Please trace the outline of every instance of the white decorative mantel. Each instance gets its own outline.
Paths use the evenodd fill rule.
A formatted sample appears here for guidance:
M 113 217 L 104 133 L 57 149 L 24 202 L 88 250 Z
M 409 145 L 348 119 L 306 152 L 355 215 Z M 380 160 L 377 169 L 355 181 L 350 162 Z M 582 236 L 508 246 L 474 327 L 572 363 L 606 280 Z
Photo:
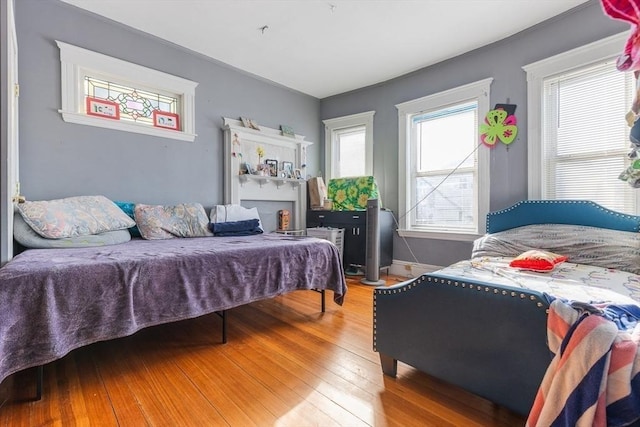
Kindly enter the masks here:
M 248 163 L 255 169 L 259 161 L 257 151 L 257 147 L 262 147 L 264 151 L 263 163 L 266 159 L 278 160 L 279 173 L 283 161 L 293 163 L 294 169 L 302 169 L 302 177 L 307 176 L 302 168 L 306 163 L 306 149 L 312 142 L 304 141 L 305 136 L 297 135 L 293 137 L 283 136 L 280 130 L 261 126 L 259 130 L 244 127 L 241 121 L 224 117 L 224 175 L 225 181 L 224 204 L 238 204 L 251 208 L 251 201 L 270 202 L 291 202 L 293 206 L 291 214 L 293 227 L 304 230 L 306 222 L 306 180 L 280 177 L 280 172 L 277 177 L 256 175 L 244 174 L 244 162 Z

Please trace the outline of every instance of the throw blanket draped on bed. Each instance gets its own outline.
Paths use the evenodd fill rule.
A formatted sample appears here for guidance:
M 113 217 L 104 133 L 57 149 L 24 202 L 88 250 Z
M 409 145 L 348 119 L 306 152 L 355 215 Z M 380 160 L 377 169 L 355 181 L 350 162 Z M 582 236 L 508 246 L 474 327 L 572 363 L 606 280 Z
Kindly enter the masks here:
M 548 330 L 549 346 L 555 356 L 545 375 L 528 418 L 527 426 L 626 426 L 640 418 L 640 356 L 638 349 L 640 342 L 640 327 L 637 323 L 640 306 L 591 306 L 587 304 L 575 304 L 571 306 L 557 299 L 551 303 L 548 319 Z
M 0 269 L 0 382 L 9 375 L 22 369 L 47 363 L 62 357 L 73 349 L 95 342 L 130 335 L 145 327 L 195 317 L 283 294 L 298 289 L 333 289 L 335 303 L 342 304 L 346 288 L 338 249 L 326 240 L 311 238 L 263 234 L 244 237 L 210 237 L 161 240 L 133 240 L 125 244 L 90 248 L 26 250 Z

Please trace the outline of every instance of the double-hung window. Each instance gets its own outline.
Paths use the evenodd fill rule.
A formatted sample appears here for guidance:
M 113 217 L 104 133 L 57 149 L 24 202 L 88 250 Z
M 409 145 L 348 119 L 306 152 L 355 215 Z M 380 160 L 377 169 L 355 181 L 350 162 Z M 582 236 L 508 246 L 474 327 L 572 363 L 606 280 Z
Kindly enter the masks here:
M 484 232 L 484 220 L 489 204 L 489 148 L 481 146 L 478 132 L 479 121 L 483 120 L 489 110 L 489 92 L 492 79 L 488 79 L 397 105 L 399 113 L 399 204 L 400 234 L 405 236 L 428 237 L 462 240 L 471 240 Z
M 326 170 L 325 174 L 328 179 L 335 178 L 369 175 L 373 175 L 373 118 L 375 111 L 364 112 L 364 113 L 324 120 L 325 128 L 325 148 Z
M 617 71 L 615 61 L 626 41 L 626 35 L 618 35 L 526 66 L 529 103 L 528 107 L 529 123 L 528 139 L 529 199 L 589 199 L 611 209 L 632 214 L 638 213 L 638 191 L 618 178 L 631 162 L 628 154 L 630 150 L 629 131 L 625 116 L 632 104 L 635 91 L 634 73 Z

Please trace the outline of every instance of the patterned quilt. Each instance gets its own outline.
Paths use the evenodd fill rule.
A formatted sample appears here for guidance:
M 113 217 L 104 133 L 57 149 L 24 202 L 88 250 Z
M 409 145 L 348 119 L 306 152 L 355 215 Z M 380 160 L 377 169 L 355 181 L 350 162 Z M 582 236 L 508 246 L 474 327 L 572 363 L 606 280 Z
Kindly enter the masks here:
M 640 276 L 629 272 L 582 264 L 567 262 L 557 265 L 551 272 L 538 272 L 515 269 L 508 266 L 513 257 L 480 257 L 469 260 L 464 260 L 439 270 L 437 274 L 451 277 L 534 290 L 549 295 L 550 299 L 559 298 L 571 301 L 579 301 L 587 303 L 601 303 L 608 302 L 622 304 L 637 304 L 640 299 Z

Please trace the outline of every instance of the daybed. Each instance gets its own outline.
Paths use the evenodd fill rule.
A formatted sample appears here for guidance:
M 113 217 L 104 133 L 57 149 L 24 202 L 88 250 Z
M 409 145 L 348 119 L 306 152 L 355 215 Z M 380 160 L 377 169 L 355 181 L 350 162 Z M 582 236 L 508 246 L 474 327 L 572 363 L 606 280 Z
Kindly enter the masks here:
M 475 242 L 472 258 L 404 283 L 374 290 L 373 346 L 380 356 L 383 373 L 396 376 L 397 361 L 401 361 L 433 376 L 454 384 L 521 414 L 529 413 L 546 371 L 555 353 L 561 354 L 574 325 L 568 322 L 554 345 L 548 345 L 547 322 L 551 304 L 584 301 L 584 307 L 567 305 L 564 309 L 577 313 L 573 320 L 585 318 L 591 309 L 603 318 L 599 303 L 614 303 L 621 306 L 634 308 L 640 292 L 640 234 L 640 217 L 612 212 L 590 201 L 524 201 L 502 211 L 488 214 L 487 235 Z M 568 261 L 557 265 L 549 272 L 533 272 L 509 267 L 509 260 L 528 249 L 543 249 L 568 256 Z M 545 388 L 538 399 L 543 401 L 551 396 L 557 396 L 559 408 L 567 402 Z M 531 289 L 527 287 L 531 278 L 543 278 L 542 284 Z M 626 322 L 634 324 L 636 320 L 630 315 Z M 602 392 L 596 383 L 595 397 Z M 565 382 L 565 394 L 572 384 Z M 638 370 L 636 366 L 630 376 L 634 377 Z M 551 327 L 550 334 L 559 332 Z M 606 289 L 611 284 L 615 291 Z M 627 374 L 626 385 L 631 381 Z
M 220 313 L 237 306 L 298 290 L 321 290 L 324 311 L 324 290 L 333 290 L 335 303 L 342 304 L 346 287 L 338 249 L 328 241 L 314 238 L 264 234 L 229 237 L 214 237 L 174 238 L 163 240 L 133 239 L 125 243 L 96 247 L 29 249 L 19 254 L 0 269 L 0 382 L 13 373 L 29 367 L 40 366 L 64 356 L 73 349 L 92 343 L 130 335 L 145 327 L 191 318 L 215 312 Z

